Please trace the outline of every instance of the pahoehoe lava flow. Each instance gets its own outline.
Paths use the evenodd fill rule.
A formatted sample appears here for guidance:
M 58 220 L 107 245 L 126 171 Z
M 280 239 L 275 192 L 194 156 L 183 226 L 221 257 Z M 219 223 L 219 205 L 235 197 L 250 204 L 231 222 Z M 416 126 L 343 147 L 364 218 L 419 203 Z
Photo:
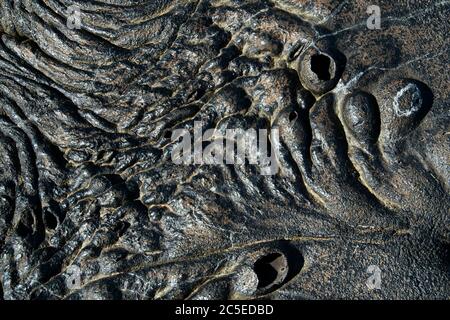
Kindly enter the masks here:
M 0 299 L 443 299 L 450 298 L 450 156 L 449 1 L 376 1 L 380 9 L 381 28 L 369 28 L 367 8 L 374 4 L 369 0 L 86 0 L 0 0 Z M 267 134 L 257 138 L 272 147 L 277 171 L 266 175 L 261 162 L 207 163 L 196 161 L 196 152 L 189 163 L 177 163 L 172 157 L 179 144 L 173 133 L 181 131 L 189 133 L 190 148 L 195 149 L 198 122 L 202 133 L 214 128 L 214 134 L 200 144 L 205 149 L 227 139 L 229 129 L 258 130 Z M 380 281 L 372 283 L 375 269 Z

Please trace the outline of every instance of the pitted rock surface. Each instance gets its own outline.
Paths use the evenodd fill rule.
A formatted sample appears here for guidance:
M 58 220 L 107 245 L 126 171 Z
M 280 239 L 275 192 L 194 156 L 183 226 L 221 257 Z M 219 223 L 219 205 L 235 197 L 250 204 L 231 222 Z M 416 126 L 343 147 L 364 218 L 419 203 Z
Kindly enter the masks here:
M 94 0 L 0 0 L 0 299 L 313 299 L 336 298 L 363 299 L 448 299 L 450 295 L 450 238 L 449 61 L 449 1 L 376 1 L 381 9 L 381 29 L 367 29 L 369 1 L 299 0 Z M 278 172 L 265 176 L 258 164 L 175 164 L 170 156 L 176 145 L 171 134 L 178 128 L 194 133 L 196 121 L 224 135 L 227 128 L 279 129 Z M 68 27 L 73 8 L 79 8 L 81 28 Z M 373 265 L 379 270 L 380 287 L 370 288 Z

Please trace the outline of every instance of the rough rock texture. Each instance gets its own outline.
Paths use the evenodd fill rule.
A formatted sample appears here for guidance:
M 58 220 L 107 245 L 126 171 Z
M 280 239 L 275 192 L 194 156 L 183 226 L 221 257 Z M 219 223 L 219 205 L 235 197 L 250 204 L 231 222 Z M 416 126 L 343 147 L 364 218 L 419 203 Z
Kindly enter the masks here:
M 295 0 L 78 0 L 0 0 L 0 299 L 206 299 L 229 298 L 317 299 L 328 298 L 377 299 L 450 298 L 450 237 L 449 62 L 449 1 L 376 1 L 381 8 L 381 30 L 368 30 L 366 9 L 373 1 Z M 202 121 L 204 129 L 249 128 L 279 128 L 280 142 L 277 159 L 280 169 L 275 175 L 261 175 L 259 165 L 175 165 L 171 159 L 171 131 L 181 128 L 193 131 L 195 121 Z M 80 8 L 81 28 L 68 28 L 72 4 Z M 367 284 L 378 274 L 382 284 L 371 291 Z

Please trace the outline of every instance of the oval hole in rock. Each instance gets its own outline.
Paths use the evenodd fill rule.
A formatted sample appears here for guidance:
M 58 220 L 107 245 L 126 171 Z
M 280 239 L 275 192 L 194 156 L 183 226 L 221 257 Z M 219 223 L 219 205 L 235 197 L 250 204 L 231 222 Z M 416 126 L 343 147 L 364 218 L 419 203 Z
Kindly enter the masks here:
M 293 245 L 289 241 L 283 240 L 278 243 L 276 250 L 267 251 L 254 263 L 253 270 L 258 281 L 257 290 L 257 295 L 266 294 L 275 291 L 290 281 L 300 273 L 303 268 L 305 261 L 302 253 Z
M 330 68 L 331 62 L 329 57 L 324 55 L 319 54 L 317 55 L 313 55 L 311 58 L 311 69 L 317 76 L 320 80 L 327 81 L 331 79 Z
M 269 287 L 267 286 L 278 284 L 280 276 L 283 274 L 285 274 L 287 266 L 285 257 L 279 253 L 271 253 L 262 257 L 255 262 L 254 266 L 254 270 L 257 276 L 258 280 L 258 289 Z

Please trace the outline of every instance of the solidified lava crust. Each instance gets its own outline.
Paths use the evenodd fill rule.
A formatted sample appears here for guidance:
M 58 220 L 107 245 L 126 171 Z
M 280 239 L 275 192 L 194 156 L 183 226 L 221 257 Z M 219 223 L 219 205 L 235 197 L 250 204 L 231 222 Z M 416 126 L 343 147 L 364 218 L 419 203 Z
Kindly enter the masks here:
M 381 28 L 368 28 L 370 0 L 341 1 L 329 0 L 96 0 L 0 1 L 0 299 L 448 299 L 450 295 L 450 209 L 449 63 L 450 5 L 447 1 L 376 1 L 380 9 Z M 201 163 L 193 156 L 188 163 L 175 163 L 173 156 L 179 142 L 173 134 L 181 129 L 188 133 L 193 150 L 197 142 L 194 131 L 200 122 L 202 133 L 215 128 L 214 134 L 200 145 L 205 148 L 225 139 L 227 129 L 265 129 L 267 136 L 257 137 L 271 146 L 277 170 L 267 175 L 261 163 Z

